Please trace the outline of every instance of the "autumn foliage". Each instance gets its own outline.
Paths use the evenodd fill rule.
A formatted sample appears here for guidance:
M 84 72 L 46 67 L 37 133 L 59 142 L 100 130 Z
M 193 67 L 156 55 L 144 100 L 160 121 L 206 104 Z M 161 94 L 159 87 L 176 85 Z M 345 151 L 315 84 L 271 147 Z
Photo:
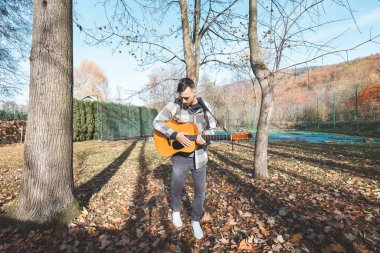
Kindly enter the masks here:
M 104 101 L 107 97 L 108 93 L 108 89 L 109 83 L 107 78 L 104 73 L 97 64 L 88 60 L 84 60 L 80 63 L 79 67 L 74 69 L 74 96 L 79 99 L 89 95 L 98 97 L 99 101 Z
M 369 122 L 379 120 L 380 112 L 380 55 L 376 54 L 346 62 L 322 67 L 314 67 L 299 69 L 294 69 L 281 73 L 277 73 L 278 83 L 275 88 L 273 122 L 273 126 L 281 128 L 281 127 L 292 126 L 298 122 L 303 121 L 314 124 L 318 121 L 323 122 L 332 122 L 335 114 L 335 120 L 343 122 L 353 121 L 355 117 L 356 101 L 355 92 L 358 87 L 359 95 L 358 105 L 360 120 Z
M 365 88 L 359 94 L 359 102 L 363 104 L 370 104 L 374 106 L 380 106 L 380 82 L 376 84 Z
M 372 55 L 367 57 L 361 58 L 346 62 L 323 67 L 312 68 L 301 75 L 297 76 L 296 80 L 289 80 L 294 82 L 294 86 L 297 87 L 314 86 L 320 84 L 329 84 L 331 83 L 337 86 L 343 85 L 348 81 L 354 85 L 364 83 L 374 83 L 380 80 L 380 54 Z
M 343 122 L 353 121 L 355 113 L 355 91 L 357 85 L 359 90 L 359 107 L 361 120 L 372 121 L 379 119 L 380 107 L 379 103 L 380 55 L 377 54 L 362 58 L 329 66 L 287 70 L 276 74 L 276 83 L 274 97 L 274 108 L 272 126 L 276 128 L 285 128 L 292 127 L 306 120 L 310 124 L 314 124 L 318 121 L 323 122 L 332 122 L 335 107 L 335 120 Z M 250 126 L 254 121 L 255 114 L 257 120 L 261 94 L 258 86 L 253 88 L 251 80 L 240 82 L 235 82 L 222 87 L 223 106 L 217 103 L 211 99 L 219 93 L 218 86 L 210 93 L 208 101 L 212 104 L 219 117 L 230 126 L 237 125 L 237 128 Z

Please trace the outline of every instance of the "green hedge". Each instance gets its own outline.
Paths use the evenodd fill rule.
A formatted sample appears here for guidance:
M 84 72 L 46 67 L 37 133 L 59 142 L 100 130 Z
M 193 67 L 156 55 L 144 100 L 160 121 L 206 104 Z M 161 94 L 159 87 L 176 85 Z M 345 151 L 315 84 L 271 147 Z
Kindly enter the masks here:
M 157 114 L 157 110 L 143 107 L 131 106 L 109 102 L 99 102 L 98 107 L 98 116 L 97 113 L 97 105 L 96 101 L 74 99 L 73 104 L 73 141 L 80 141 L 98 139 L 98 134 L 100 134 L 99 139 L 104 140 L 122 139 L 123 138 L 148 136 L 152 135 L 153 128 L 152 121 Z M 14 111 L 8 111 L 0 110 L 0 120 L 12 120 L 16 119 L 27 120 L 27 113 Z
M 85 140 L 98 139 L 98 133 L 100 134 L 99 139 L 104 140 L 110 140 L 134 137 L 151 136 L 153 130 L 152 121 L 157 114 L 157 110 L 143 107 L 131 106 L 109 102 L 99 102 L 99 111 L 97 117 L 97 105 L 96 101 L 84 101 L 74 99 L 73 110 L 73 121 L 74 141 L 81 141 Z
M 0 110 L 0 120 L 4 121 L 11 120 L 15 120 L 17 119 L 22 120 L 26 120 L 27 118 L 27 113 L 25 112 L 18 111 L 14 110 L 10 111 L 6 110 Z

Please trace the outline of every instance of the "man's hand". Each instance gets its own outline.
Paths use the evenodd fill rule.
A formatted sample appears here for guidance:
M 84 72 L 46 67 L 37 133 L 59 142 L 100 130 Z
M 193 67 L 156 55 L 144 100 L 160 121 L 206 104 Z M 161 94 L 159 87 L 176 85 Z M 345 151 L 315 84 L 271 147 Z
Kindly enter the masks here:
M 186 137 L 184 132 L 178 132 L 176 136 L 176 140 L 178 141 L 185 147 L 191 146 L 191 144 L 192 144 L 190 140 Z
M 199 145 L 202 145 L 206 143 L 206 142 L 202 137 L 201 135 L 197 135 L 196 143 Z

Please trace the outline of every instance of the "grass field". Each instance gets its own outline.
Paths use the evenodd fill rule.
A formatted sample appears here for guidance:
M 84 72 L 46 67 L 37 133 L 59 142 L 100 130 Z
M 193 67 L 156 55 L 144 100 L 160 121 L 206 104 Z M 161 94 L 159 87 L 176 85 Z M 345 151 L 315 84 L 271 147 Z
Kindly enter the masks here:
M 193 193 L 189 176 L 183 198 L 183 212 L 184 228 L 180 231 L 174 229 L 171 224 L 169 202 L 171 162 L 158 156 L 151 141 L 139 140 L 108 142 L 87 141 L 74 144 L 74 177 L 77 195 L 83 206 L 81 214 L 67 226 L 36 228 L 26 233 L 15 226 L 7 225 L 8 219 L 4 211 L 17 200 L 23 161 L 23 145 L 17 144 L 0 146 L 0 252 L 296 252 L 380 252 L 380 145 L 363 144 L 329 144 L 281 143 L 271 144 L 269 148 L 269 166 L 271 178 L 267 180 L 256 180 L 252 176 L 253 143 L 234 144 L 233 150 L 230 143 L 215 143 L 210 145 L 205 212 L 202 222 L 206 235 L 203 240 L 197 241 L 193 238 L 190 223 L 191 204 Z

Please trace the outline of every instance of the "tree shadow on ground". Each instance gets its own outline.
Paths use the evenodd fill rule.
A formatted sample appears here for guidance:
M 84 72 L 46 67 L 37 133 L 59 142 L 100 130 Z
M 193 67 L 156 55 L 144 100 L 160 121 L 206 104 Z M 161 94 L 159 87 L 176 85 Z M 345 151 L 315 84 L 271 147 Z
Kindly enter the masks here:
M 332 160 L 326 157 L 323 159 L 318 159 L 297 154 L 298 153 L 290 153 L 283 151 L 278 151 L 274 150 L 269 147 L 268 154 L 272 155 L 276 155 L 281 157 L 286 158 L 296 159 L 300 161 L 307 162 L 315 166 L 326 166 L 326 169 L 344 172 L 349 173 L 353 175 L 375 180 L 380 181 L 380 169 L 372 166 L 368 167 L 351 165 L 344 163 L 340 163 Z M 253 152 L 254 147 L 246 145 L 240 144 L 233 144 L 242 147 L 247 148 Z M 306 148 L 299 152 L 306 153 L 311 153 L 311 151 Z M 344 161 L 344 157 L 341 158 L 341 160 Z M 323 153 L 315 153 L 321 155 Z
M 192 252 L 194 241 L 192 237 L 191 227 L 187 226 L 181 232 L 173 229 L 168 214 L 170 210 L 168 205 L 169 201 L 171 165 L 165 162 L 155 168 L 149 169 L 145 148 L 147 143 L 143 143 L 139 155 L 138 182 L 133 190 L 133 203 L 129 207 L 125 227 L 118 230 L 105 229 L 97 224 L 92 226 L 97 230 L 90 234 L 88 225 L 77 225 L 68 227 L 44 228 L 36 228 L 24 236 L 16 227 L 2 225 L 20 222 L 0 216 L 0 227 L 4 227 L 0 232 L 0 252 L 139 252 L 172 252 L 176 249 L 169 251 L 168 245 L 178 245 L 182 252 Z M 273 237 L 287 234 L 292 235 L 301 233 L 303 237 L 302 242 L 312 252 L 322 252 L 323 246 L 331 243 L 338 242 L 343 245 L 348 253 L 353 252 L 352 244 L 344 237 L 344 233 L 350 232 L 352 228 L 358 224 L 353 223 L 349 226 L 341 227 L 342 220 L 338 220 L 331 213 L 323 212 L 322 207 L 310 202 L 298 203 L 302 199 L 295 199 L 291 201 L 278 195 L 286 192 L 300 194 L 307 188 L 290 188 L 296 184 L 291 181 L 284 185 L 266 186 L 248 176 L 251 171 L 245 160 L 242 165 L 237 163 L 238 157 L 230 153 L 223 154 L 210 150 L 210 160 L 208 164 L 206 207 L 213 219 L 203 226 L 213 228 L 206 235 L 205 241 L 210 243 L 205 249 L 212 250 L 226 221 L 227 217 L 232 217 L 239 222 L 238 229 L 244 231 L 249 231 L 253 228 L 257 228 L 257 223 L 250 223 L 238 212 L 241 204 L 233 205 L 239 202 L 231 202 L 233 208 L 220 211 L 219 203 L 223 201 L 233 201 L 243 197 L 248 201 L 243 205 L 249 205 L 252 214 L 266 222 L 269 217 L 275 217 L 275 224 L 270 230 L 270 235 L 264 238 L 270 247 Z M 305 185 L 316 185 L 308 191 L 315 192 L 322 186 L 316 182 L 304 177 L 291 174 Z M 225 181 L 233 187 L 226 194 L 226 199 L 222 199 L 219 195 L 226 190 L 222 186 Z M 235 233 L 231 229 L 227 235 L 233 240 L 239 242 Z M 155 179 L 157 184 L 166 186 L 155 188 L 151 185 Z M 232 250 L 230 242 L 221 252 Z M 258 252 L 267 251 L 260 244 L 254 244 L 261 248 Z M 328 225 L 332 230 L 327 233 L 323 231 Z M 286 213 L 279 215 L 280 209 Z M 284 249 L 280 252 L 292 252 Z M 371 230 L 362 230 L 366 233 Z M 360 238 L 364 241 L 369 239 Z
M 146 142 L 144 141 L 140 150 L 139 155 L 139 164 L 138 171 L 139 169 L 139 174 L 136 186 L 133 193 L 133 203 L 129 206 L 128 211 L 129 217 L 126 221 L 125 230 L 131 240 L 130 246 L 139 248 L 141 244 L 143 245 L 147 244 L 148 245 L 152 243 L 152 237 L 150 233 L 152 222 L 152 210 L 157 204 L 157 200 L 154 196 L 150 197 L 151 193 L 147 186 L 148 186 L 148 180 L 149 170 L 148 172 L 145 156 L 144 154 Z M 139 239 L 143 237 L 147 240 L 140 243 Z
M 94 231 L 89 233 L 87 225 L 76 224 L 72 225 L 51 223 L 42 225 L 37 223 L 29 222 L 24 222 L 4 215 L 0 216 L 0 252 L 102 252 L 106 251 L 115 252 L 147 252 L 154 236 L 149 234 L 150 232 L 149 227 L 152 226 L 153 216 L 152 210 L 157 206 L 155 197 L 146 198 L 150 193 L 147 187 L 149 178 L 149 172 L 146 167 L 146 161 L 144 155 L 145 141 L 139 156 L 140 165 L 139 170 L 138 183 L 134 191 L 133 204 L 129 209 L 131 215 L 124 228 L 119 230 L 105 229 L 104 227 L 93 224 Z M 117 171 L 129 156 L 138 142 L 135 141 L 110 164 L 105 169 L 90 180 L 76 189 L 82 203 L 87 205 L 93 194 L 100 191 L 102 187 L 106 184 Z M 136 229 L 144 220 L 148 221 L 146 234 L 141 238 L 136 237 Z M 146 237 L 148 245 L 143 244 Z
M 285 148 L 289 149 L 290 148 L 301 151 L 308 150 L 308 152 L 312 152 L 318 154 L 323 154 L 329 156 L 333 158 L 340 155 L 352 158 L 363 159 L 372 158 L 376 158 L 376 154 L 380 153 L 380 145 L 372 144 L 367 144 L 364 146 L 368 148 L 365 153 L 362 153 L 363 146 L 360 144 L 351 144 L 353 145 L 345 144 L 335 144 L 331 143 L 327 144 L 323 143 L 285 143 L 277 142 L 269 144 L 273 147 Z M 380 157 L 377 157 L 379 161 Z
M 301 181 L 305 184 L 316 186 L 316 188 L 312 193 L 324 193 L 328 192 L 332 197 L 337 192 L 334 190 L 339 190 L 339 195 L 332 198 L 342 200 L 353 203 L 361 203 L 366 206 L 370 205 L 374 208 L 378 207 L 379 204 L 371 200 L 356 192 L 352 192 L 345 189 L 341 187 L 331 187 L 331 185 L 323 183 L 312 178 L 297 174 L 297 172 L 292 172 L 276 166 L 270 166 L 269 169 L 274 171 L 278 171 Z M 253 175 L 253 167 L 247 167 L 235 161 L 242 159 L 238 155 L 229 153 L 229 160 L 219 152 L 214 150 L 208 151 L 213 155 L 214 155 L 220 160 L 229 165 L 251 176 Z
M 171 187 L 171 181 L 172 165 L 164 164 L 161 165 L 154 169 L 153 174 L 154 178 L 161 179 L 163 183 L 165 188 L 165 192 L 166 200 L 170 208 L 171 199 L 170 195 Z M 183 217 L 181 218 L 187 218 L 191 217 L 192 208 L 191 199 L 189 192 L 187 190 L 193 191 L 193 185 L 192 178 L 190 174 L 191 173 L 190 171 L 187 177 L 186 176 L 185 186 L 183 190 L 181 200 L 182 198 L 182 207 L 181 212 Z
M 139 169 L 140 173 L 133 196 L 134 201 L 128 210 L 129 217 L 126 221 L 126 225 L 124 229 L 130 238 L 130 242 L 127 248 L 132 252 L 150 252 L 153 250 L 158 250 L 162 251 L 168 248 L 168 245 L 172 244 L 182 249 L 182 252 L 191 252 L 191 245 L 188 244 L 188 240 L 184 236 L 183 230 L 178 230 L 173 227 L 169 214 L 170 212 L 170 199 L 169 195 L 170 189 L 170 184 L 171 166 L 167 164 L 161 164 L 152 170 L 149 170 L 145 153 L 146 142 L 144 142 L 139 155 Z M 161 185 L 161 190 L 154 192 L 148 189 L 148 184 L 151 184 L 154 179 L 158 180 Z
M 317 221 L 313 226 L 321 222 L 322 225 L 315 227 L 319 229 L 329 227 L 334 229 L 334 233 L 330 237 L 337 238 L 349 248 L 353 249 L 349 241 L 340 235 L 349 233 L 356 234 L 354 228 L 360 228 L 362 234 L 357 236 L 371 245 L 376 245 L 376 234 L 372 235 L 373 229 L 373 220 L 371 217 L 378 217 L 375 210 L 379 210 L 379 205 L 376 201 L 369 199 L 352 188 L 351 190 L 344 188 L 344 186 L 338 186 L 326 183 L 323 181 L 316 180 L 307 176 L 299 175 L 296 171 L 286 170 L 282 168 L 271 166 L 270 170 L 280 172 L 280 176 L 275 180 L 270 180 L 265 188 L 263 193 L 273 194 L 273 198 L 281 200 L 285 209 L 298 211 L 301 215 L 308 216 Z M 241 160 L 239 156 L 236 152 L 227 152 L 222 154 L 214 150 L 209 150 L 211 160 L 222 161 L 228 169 L 223 170 L 224 166 L 219 163 L 219 167 L 225 176 L 229 176 L 231 182 L 244 180 L 248 179 L 247 188 L 249 193 L 249 186 L 261 182 L 252 178 L 253 170 L 252 162 L 241 164 L 237 162 Z M 242 183 L 235 183 L 236 189 L 240 189 Z M 217 164 L 211 161 L 210 164 L 214 169 Z M 288 179 L 282 180 L 281 173 Z M 232 176 L 234 172 L 237 176 Z M 292 193 L 293 197 L 289 197 Z M 265 200 L 261 203 L 265 204 Z
M 90 199 L 93 195 L 101 190 L 101 189 L 111 178 L 119 169 L 121 165 L 125 162 L 136 145 L 137 141 L 136 140 L 131 143 L 129 147 L 125 150 L 111 163 L 104 169 L 99 173 L 92 178 L 75 189 L 75 192 L 79 200 L 83 206 L 87 207 Z
M 295 154 L 292 154 L 271 150 L 267 151 L 270 154 L 279 156 L 287 158 L 294 158 L 301 161 L 310 163 L 317 166 L 326 166 L 327 169 L 344 172 L 349 173 L 356 176 L 365 177 L 369 179 L 374 179 L 378 181 L 380 180 L 380 171 L 374 168 L 370 167 L 359 166 L 355 166 L 344 163 L 338 163 L 334 161 L 329 160 L 317 159 L 303 156 Z
M 324 215 L 318 216 L 318 209 L 314 211 L 314 216 L 310 218 L 311 208 L 304 206 L 304 210 L 299 206 L 293 206 L 279 198 L 257 187 L 247 179 L 244 179 L 231 171 L 222 167 L 211 159 L 208 164 L 214 169 L 210 171 L 210 176 L 213 178 L 218 178 L 222 181 L 225 180 L 234 187 L 234 189 L 231 198 L 238 198 L 242 196 L 247 199 L 253 199 L 255 208 L 255 212 L 259 213 L 265 219 L 264 217 L 279 217 L 279 210 L 286 210 L 286 216 L 276 220 L 276 227 L 281 229 L 282 234 L 296 234 L 300 233 L 304 235 L 303 242 L 313 252 L 321 252 L 321 246 L 336 241 L 345 246 L 346 249 L 351 249 L 347 252 L 354 252 L 351 243 L 344 237 L 343 232 L 340 228 L 335 228 L 330 231 L 331 238 L 325 237 L 323 232 L 325 227 L 332 224 L 336 224 L 336 221 L 333 217 Z M 239 214 L 232 214 L 236 217 L 239 217 Z

